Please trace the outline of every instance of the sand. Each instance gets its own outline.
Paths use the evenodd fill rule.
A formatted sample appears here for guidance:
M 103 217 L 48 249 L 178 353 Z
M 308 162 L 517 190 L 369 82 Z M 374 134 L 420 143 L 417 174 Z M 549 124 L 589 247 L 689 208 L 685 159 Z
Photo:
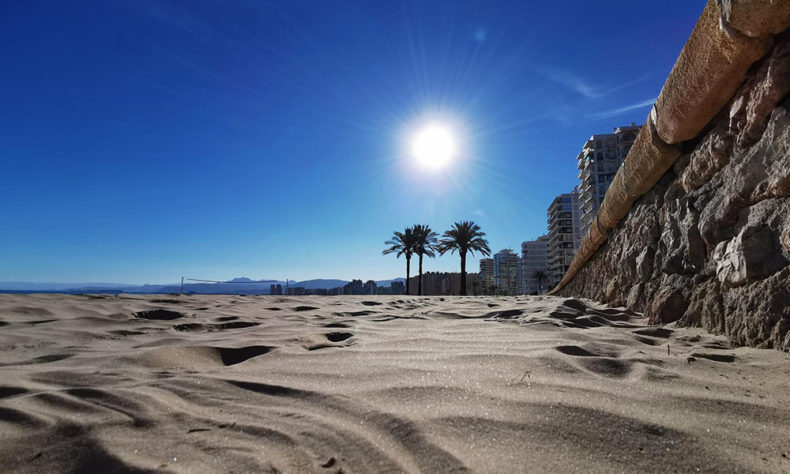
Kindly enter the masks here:
M 320 472 L 705 471 L 790 471 L 790 355 L 776 351 L 729 347 L 726 340 L 695 329 L 646 327 L 641 315 L 577 300 L 553 297 L 436 297 L 112 296 L 0 295 L 0 470 L 20 472 L 116 471 L 231 472 Z

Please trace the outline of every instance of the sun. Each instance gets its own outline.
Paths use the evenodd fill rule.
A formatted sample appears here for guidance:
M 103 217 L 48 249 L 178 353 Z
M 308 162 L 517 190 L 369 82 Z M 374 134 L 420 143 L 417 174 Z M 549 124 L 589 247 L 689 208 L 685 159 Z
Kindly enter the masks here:
M 447 165 L 453 158 L 456 152 L 455 140 L 453 135 L 449 128 L 439 124 L 430 124 L 418 132 L 414 137 L 412 143 L 412 153 L 417 162 L 427 169 L 439 169 Z

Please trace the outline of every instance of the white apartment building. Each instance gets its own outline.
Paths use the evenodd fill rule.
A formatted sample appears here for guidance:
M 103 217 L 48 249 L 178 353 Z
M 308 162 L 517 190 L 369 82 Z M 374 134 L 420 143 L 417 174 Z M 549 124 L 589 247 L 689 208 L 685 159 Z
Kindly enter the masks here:
M 560 281 L 569 267 L 582 239 L 582 226 L 580 218 L 579 194 L 576 187 L 573 192 L 557 196 L 547 210 L 548 223 L 547 270 L 549 280 L 548 284 L 552 287 Z
M 480 279 L 483 293 L 487 293 L 490 288 L 496 285 L 494 267 L 494 260 L 491 258 L 481 258 L 479 262 L 480 268 Z
M 515 295 L 520 294 L 521 286 L 521 264 L 519 256 L 511 249 L 504 249 L 494 255 L 494 266 L 495 284 L 501 291 L 508 295 Z
M 526 241 L 521 244 L 522 253 L 521 262 L 522 283 L 520 293 L 525 294 L 542 293 L 548 290 L 548 280 L 544 281 L 539 281 L 534 278 L 535 272 L 542 272 L 548 276 L 547 263 L 549 235 L 544 235 L 533 241 Z
M 579 188 L 582 230 L 582 236 L 586 233 L 596 215 L 607 190 L 617 171 L 624 161 L 641 127 L 632 122 L 631 125 L 615 128 L 613 133 L 593 135 L 586 141 L 582 150 L 577 157 L 578 178 L 580 182 Z

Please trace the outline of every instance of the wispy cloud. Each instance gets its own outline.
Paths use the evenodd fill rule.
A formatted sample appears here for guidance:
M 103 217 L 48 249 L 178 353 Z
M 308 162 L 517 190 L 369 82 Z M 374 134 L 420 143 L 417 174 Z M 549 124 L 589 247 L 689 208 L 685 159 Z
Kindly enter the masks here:
M 556 83 L 564 86 L 588 98 L 597 98 L 602 96 L 602 93 L 598 89 L 587 82 L 582 78 L 565 71 L 544 68 L 539 70 L 539 72 L 552 81 Z
M 642 101 L 641 102 L 610 110 L 592 114 L 589 116 L 594 119 L 601 119 L 614 117 L 619 115 L 625 112 L 651 106 L 654 104 L 657 99 L 655 97 L 650 99 Z
M 588 99 L 598 99 L 641 82 L 648 78 L 650 75 L 646 74 L 635 79 L 621 84 L 611 85 L 594 85 L 582 77 L 567 71 L 544 67 L 537 69 L 538 72 L 554 82 L 570 89 Z
M 152 18 L 175 28 L 188 32 L 204 32 L 207 28 L 207 24 L 192 13 L 189 9 L 178 6 L 168 1 L 154 0 L 143 0 L 139 3 L 143 11 Z

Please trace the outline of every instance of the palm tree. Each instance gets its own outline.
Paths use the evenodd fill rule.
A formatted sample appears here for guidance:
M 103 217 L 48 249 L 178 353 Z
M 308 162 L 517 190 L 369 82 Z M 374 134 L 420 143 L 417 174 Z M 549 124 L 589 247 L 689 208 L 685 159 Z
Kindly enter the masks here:
M 392 238 L 384 243 L 389 246 L 389 247 L 382 252 L 383 256 L 392 253 L 396 253 L 396 257 L 400 257 L 401 255 L 405 255 L 406 263 L 406 275 L 405 290 L 406 294 L 409 294 L 409 286 L 410 260 L 414 252 L 414 247 L 415 241 L 413 228 L 407 228 L 402 232 L 395 231 Z
M 546 273 L 542 271 L 538 270 L 537 270 L 533 273 L 532 278 L 537 280 L 539 285 L 539 290 L 538 294 L 542 294 L 542 282 L 547 281 L 548 277 Z
M 438 241 L 438 234 L 430 229 L 430 227 L 426 225 L 413 225 L 412 230 L 414 237 L 414 247 L 413 252 L 419 256 L 419 267 L 418 290 L 418 295 L 422 295 L 422 278 L 423 270 L 422 266 L 423 262 L 423 256 L 435 257 L 435 250 L 437 249 Z
M 444 233 L 438 249 L 442 255 L 448 251 L 454 253 L 457 249 L 461 260 L 460 295 L 467 295 L 466 280 L 466 256 L 468 252 L 474 255 L 474 251 L 478 251 L 485 256 L 489 256 L 491 252 L 487 240 L 484 239 L 485 233 L 481 231 L 480 227 L 472 221 L 455 222 L 453 227 Z

